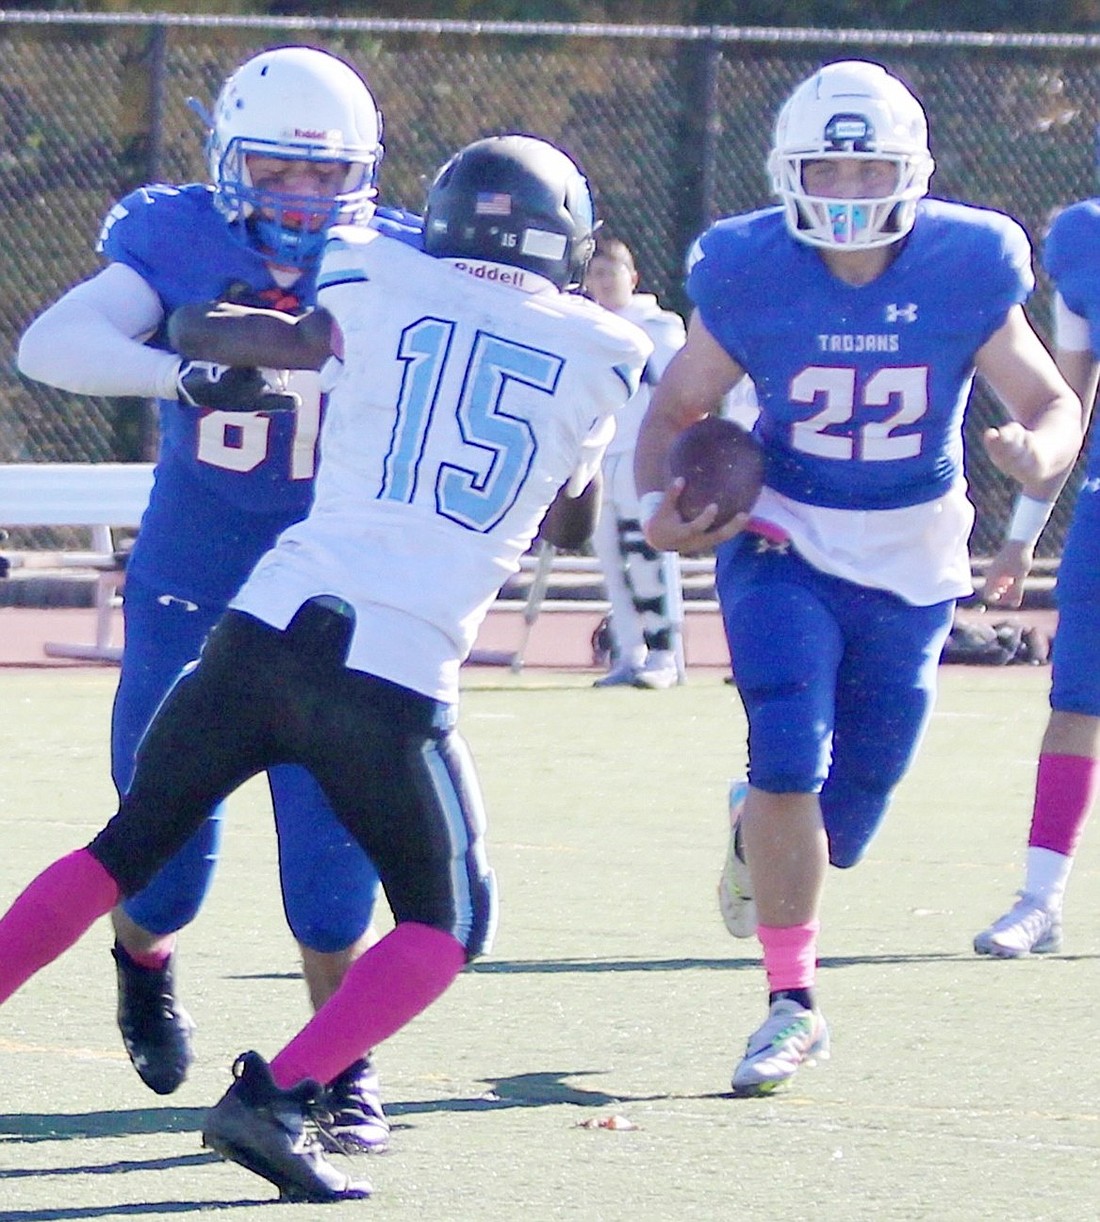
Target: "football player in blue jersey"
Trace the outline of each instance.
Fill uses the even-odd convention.
[[[976,953],[1006,958],[1057,952],[1062,948],[1062,912],[1064,896],[1080,837],[1100,792],[1100,482],[1100,437],[1093,438],[1057,576],[1058,627],[1053,648],[1049,717],[1040,748],[1022,889],[1012,908],[973,938]],[[1069,206],[1054,219],[1044,244],[1043,263],[1055,286],[1054,313],[1055,359],[1083,404],[1083,430],[1088,428],[1100,375],[1100,202],[1094,198]],[[999,606],[1019,606],[1035,547],[1072,466],[1052,480],[1025,488],[1016,503],[1004,543],[987,571],[984,598]]]
[[[986,432],[983,444],[1000,471],[1030,486],[1065,468],[1080,444],[1080,404],[1029,324],[1021,307],[1033,284],[1028,240],[1019,225],[1000,213],[925,198],[933,169],[923,108],[907,87],[878,64],[849,60],[826,65],[796,89],[779,114],[769,166],[780,206],[716,222],[697,243],[687,285],[695,307],[686,342],[657,386],[636,450],[636,471],[652,546],[691,552],[717,546],[716,581],[735,677],[748,719],[748,780],[732,826],[736,869],[725,870],[723,914],[762,943],[770,1010],[731,1077],[734,1095],[767,1095],[828,1050],[828,1032],[814,993],[819,904],[828,862],[845,869],[861,859],[919,743],[933,700],[937,664],[957,598],[972,592],[967,544],[973,518],[963,475],[963,417],[975,371],[991,386],[1013,419]],[[664,464],[674,438],[691,422],[716,410],[721,398],[746,373],[753,379],[761,411],[754,431],[765,448],[765,484],[752,511],[715,530],[715,506],[684,522]]]
[[[318,49],[287,46],[255,55],[228,77],[215,103],[207,145],[211,183],[148,186],[128,194],[108,214],[97,246],[108,266],[68,292],[28,328],[19,347],[19,369],[33,378],[83,394],[156,397],[161,438],[153,492],[128,564],[124,599],[125,643],[112,723],[112,775],[120,794],[130,786],[137,746],[158,705],[254,565],[282,529],[303,517],[312,499],[318,437],[324,406],[315,373],[294,373],[287,388],[299,401],[295,412],[264,410],[282,403],[258,371],[225,370],[179,358],[165,336],[171,311],[186,303],[222,297],[298,312],[314,304],[319,256],[331,224],[370,225],[419,242],[419,218],[375,206],[376,178],[383,152],[380,115],[366,82],[348,64]],[[195,917],[217,860],[222,815],[219,807],[147,888],[114,911],[119,1026],[134,1067],[154,1092],[169,1094],[183,1081],[192,1058],[191,1019],[175,997],[174,966],[175,933]],[[300,767],[278,767],[268,773],[277,829],[284,908],[301,952],[311,1004],[318,1008],[336,988],[347,966],[366,947],[378,879],[370,862],[330,812],[313,778]],[[334,1132],[352,1148],[379,1149],[389,1134],[372,1065],[366,1058],[333,1083]]]

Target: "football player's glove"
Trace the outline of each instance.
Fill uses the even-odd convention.
[[[278,389],[259,368],[228,366],[200,360],[185,361],[181,363],[177,378],[178,400],[192,407],[245,412],[294,410],[301,404],[298,395]]]

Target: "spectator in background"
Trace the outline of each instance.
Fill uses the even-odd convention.
[[[596,687],[629,686],[654,690],[671,688],[679,679],[673,608],[679,597],[680,570],[676,554],[656,552],[642,535],[632,461],[639,425],[648,405],[651,389],[685,339],[684,321],[677,313],[661,308],[654,294],[636,292],[639,277],[631,250],[623,241],[601,233],[585,281],[585,292],[600,305],[643,328],[655,346],[644,373],[641,387],[618,418],[615,437],[609,445],[603,466],[603,493],[593,546],[603,573],[611,608],[609,620],[611,670],[595,682]]]
[[[585,290],[597,303],[639,325],[654,343],[654,352],[646,368],[641,387],[620,418],[604,464],[603,500],[592,543],[603,572],[612,611],[601,624],[593,646],[610,660],[610,673],[595,682],[596,687],[632,685],[643,689],[664,689],[682,679],[683,662],[680,617],[674,609],[680,604],[680,567],[677,553],[655,553],[641,531],[633,462],[637,433],[655,383],[685,339],[684,322],[677,313],[660,308],[655,295],[635,292],[639,277],[631,250],[619,239],[600,234],[586,279]],[[750,430],[758,413],[753,383],[746,377],[726,397],[721,412]]]

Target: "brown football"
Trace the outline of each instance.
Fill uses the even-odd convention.
[[[732,420],[715,416],[709,416],[685,429],[678,436],[670,452],[669,463],[671,475],[686,480],[678,504],[682,518],[687,522],[697,516],[711,503],[717,504],[718,513],[711,529],[725,525],[735,514],[750,510],[757,498],[763,482],[764,467],[763,450],[756,438]]]

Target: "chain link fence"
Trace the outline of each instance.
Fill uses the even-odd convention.
[[[0,268],[0,461],[126,461],[152,457],[155,439],[147,404],[131,400],[96,400],[57,392],[22,379],[13,365],[18,336],[34,314],[72,283],[98,269],[93,246],[101,218],[119,195],[144,182],[204,179],[201,126],[185,101],[192,94],[208,105],[233,66],[262,48],[298,42],[321,46],[351,61],[366,75],[386,117],[381,199],[419,210],[427,179],[450,151],[482,135],[507,130],[531,130],[561,143],[587,168],[606,227],[634,247],[644,286],[670,307],[685,310],[681,265],[690,240],[715,217],[771,202],[764,166],[775,112],[795,83],[827,60],[855,56],[877,59],[909,82],[928,110],[937,169],[933,193],[1005,210],[1021,221],[1037,246],[1055,209],[1094,192],[1096,127],[1100,112],[1099,38],[1088,36],[1010,36],[873,32],[574,26],[377,20],[222,18],[0,12],[0,54],[6,70],[0,88],[0,208],[5,219]],[[972,546],[979,557],[996,549],[1014,492],[971,443],[968,472],[980,513]],[[978,387],[968,423],[970,439],[1000,416],[1000,408]],[[1071,506],[1062,503],[1043,539],[1043,556],[1059,554]],[[1029,311],[1040,332],[1047,337],[1050,291],[1041,274]]]

